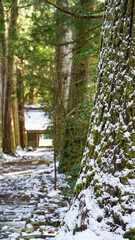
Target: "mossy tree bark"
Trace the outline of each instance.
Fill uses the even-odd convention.
[[[65,220],[65,229],[72,231],[80,231],[84,230],[88,227],[101,237],[104,231],[117,236],[112,239],[121,239],[122,235],[127,236],[126,231],[129,231],[129,239],[135,239],[131,237],[135,227],[134,219],[135,215],[134,208],[135,181],[134,160],[134,129],[135,125],[134,118],[134,92],[133,94],[135,79],[135,0],[116,1],[108,0],[105,4],[104,24],[103,25],[101,50],[98,68],[98,76],[97,87],[93,112],[91,119],[87,143],[82,161],[81,173],[76,185],[76,193],[70,210],[67,215],[66,220],[71,213],[75,215],[69,227],[68,221]],[[94,222],[95,230],[93,226]]]

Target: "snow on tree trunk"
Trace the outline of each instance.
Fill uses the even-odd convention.
[[[57,239],[61,239],[64,230],[69,234],[73,234],[88,229],[84,232],[88,233],[89,228],[89,236],[96,236],[99,240],[110,239],[123,239],[123,236],[134,240],[135,228],[134,195],[135,191],[134,156],[135,147],[133,142],[134,128],[134,114],[133,85],[135,81],[135,4],[134,0],[129,0],[117,1],[107,0],[105,6],[104,22],[103,26],[101,50],[98,68],[98,77],[96,94],[95,99],[95,104],[91,118],[89,131],[85,150],[82,161],[82,166],[79,179],[77,181],[75,190],[76,192],[70,209],[66,216],[64,229],[60,232]],[[64,233],[64,239],[66,240],[66,233]],[[85,239],[83,237],[78,239]]]

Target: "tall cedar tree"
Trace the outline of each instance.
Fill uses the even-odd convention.
[[[70,21],[68,16],[65,15],[67,14],[63,14],[58,10],[57,9],[56,20],[57,27],[56,30],[56,38],[57,40],[55,64],[55,105],[56,107],[55,111],[57,115],[57,140],[58,138],[57,145],[60,152],[62,148],[63,139],[63,135],[65,126],[63,118],[64,119],[65,118],[64,113],[65,109],[67,109],[67,101],[69,97],[69,89],[71,78],[71,69],[72,63],[70,59],[72,56],[72,45],[70,44],[63,44],[61,43],[67,42],[71,42],[72,40],[72,33],[71,26],[67,23]],[[71,2],[70,0],[64,0],[66,1],[61,0],[57,0],[57,4],[63,8],[64,7],[70,6]]]
[[[0,154],[2,151],[2,73],[1,75],[2,65],[0,61]]]
[[[81,231],[88,228],[102,239],[123,239],[123,236],[129,239],[134,239],[135,226],[134,198],[135,191],[134,152],[134,119],[134,110],[133,87],[135,80],[135,6],[134,0],[127,0],[119,1],[107,0],[105,4],[104,24],[103,25],[101,50],[98,68],[98,78],[94,109],[91,117],[87,143],[82,161],[80,176],[76,184],[76,193],[71,207],[65,219],[64,231],[60,230],[62,235],[64,233],[64,239],[66,239],[66,232],[71,231],[75,234],[76,231]]]
[[[82,107],[88,96],[88,85],[90,81],[90,56],[84,56],[83,58],[72,62],[71,81],[69,93],[68,103],[68,107],[67,112],[69,113],[73,111],[70,118],[68,118],[69,123],[65,130],[63,141],[62,157],[60,163],[59,168],[61,172],[67,171],[74,175],[74,178],[78,176],[80,161],[81,157],[83,153],[88,129],[88,125],[80,122],[79,120],[74,120],[74,116],[76,117],[78,110],[79,106]],[[93,19],[77,19],[74,33],[75,37],[75,42],[73,54],[73,58],[76,59],[84,50],[88,49],[89,40],[92,36],[93,32],[88,30],[92,29]],[[92,0],[90,1],[84,0],[78,2],[81,9],[84,10],[88,7],[92,12],[94,9],[94,1]],[[73,165],[75,170],[72,173]]]
[[[2,150],[2,106],[3,104],[2,99],[3,89],[3,85],[5,73],[5,65],[6,67],[5,62],[6,51],[5,42],[5,30],[4,19],[4,15],[3,2],[4,1],[0,0],[0,24],[1,22],[0,27],[0,40],[1,38],[0,45],[0,143],[1,141],[0,148],[0,153]]]
[[[16,28],[18,12],[17,5],[18,7],[18,0],[12,0],[11,3],[10,16],[10,20],[8,28],[8,35],[6,40],[6,35],[2,37],[5,37],[5,42],[8,44],[3,44],[3,57],[6,57],[6,63],[5,70],[3,73],[3,125],[3,150],[5,153],[12,154],[15,152],[16,146],[20,145],[19,127],[18,116],[17,102],[16,95],[16,84],[14,76],[14,66],[15,68],[14,62],[16,35]],[[5,19],[3,15],[3,23]],[[7,24],[6,22],[5,25]]]

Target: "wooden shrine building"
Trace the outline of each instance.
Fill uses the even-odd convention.
[[[47,135],[49,131],[50,130],[48,130],[51,125],[51,121],[48,116],[44,112],[42,107],[38,105],[27,105],[29,106],[25,106],[25,111],[24,115],[25,119],[25,126],[27,147],[31,146],[34,147],[39,147],[40,145],[40,141],[43,135],[44,137],[46,133]]]

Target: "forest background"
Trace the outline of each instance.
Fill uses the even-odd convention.
[[[52,134],[54,147],[54,156],[55,164],[58,156],[60,161],[59,170],[72,176],[70,185],[73,187],[76,181],[80,168],[80,163],[86,140],[93,103],[95,88],[97,65],[100,47],[100,36],[104,6],[103,2],[92,0],[91,1],[85,0],[76,1],[68,0],[63,1],[59,0],[55,2],[47,1],[20,1],[16,0],[4,1],[0,0],[0,97],[0,150],[11,155],[15,154],[17,146],[26,147],[26,141],[24,123],[24,105],[30,104],[41,104],[44,108],[45,112],[48,113],[53,122]]]

